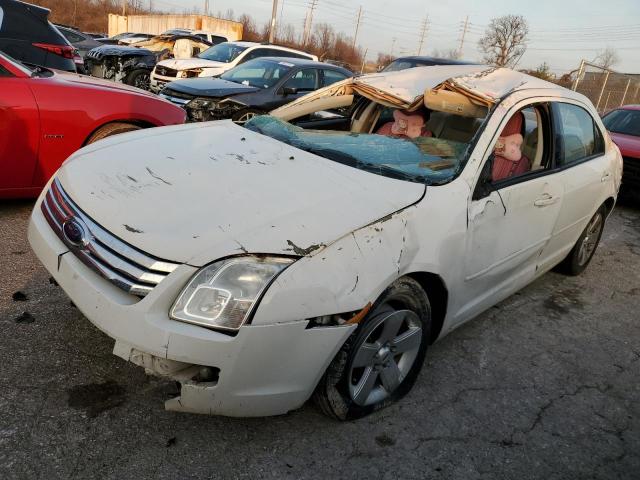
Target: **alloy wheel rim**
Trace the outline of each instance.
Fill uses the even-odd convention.
[[[143,75],[140,75],[135,79],[134,86],[138,88],[148,90],[150,86],[150,79],[149,75],[141,74]]]
[[[352,400],[358,405],[365,406],[380,402],[391,395],[398,388],[413,366],[417,357],[422,341],[422,329],[420,320],[416,313],[409,310],[397,310],[387,307],[377,315],[367,327],[368,334],[357,348],[350,365],[348,379],[349,393]]]
[[[589,223],[586,229],[586,235],[581,243],[578,255],[578,261],[581,266],[586,263],[594,252],[596,248],[602,226],[602,216],[598,213]]]

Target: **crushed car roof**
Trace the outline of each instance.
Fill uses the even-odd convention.
[[[526,74],[505,68],[490,67],[483,65],[438,65],[412,68],[395,72],[384,72],[354,77],[315,92],[289,104],[287,108],[326,96],[347,95],[356,93],[392,107],[411,110],[421,103],[425,92],[429,89],[444,89],[460,92],[472,99],[477,104],[490,106],[514,91],[528,89],[556,89],[571,95],[575,93],[554,84]]]

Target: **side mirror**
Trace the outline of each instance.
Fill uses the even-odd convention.
[[[472,200],[479,200],[488,196],[495,190],[493,183],[492,176],[492,169],[494,157],[493,152],[487,160],[484,165],[472,196]]]
[[[298,93],[298,89],[294,87],[286,87],[286,86],[282,88],[282,94],[285,95],[293,95]]]

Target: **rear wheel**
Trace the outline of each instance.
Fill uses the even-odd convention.
[[[558,271],[573,276],[578,275],[584,271],[588,265],[596,250],[600,240],[604,227],[606,215],[606,210],[604,206],[601,206],[590,220],[567,257],[558,265]]]
[[[136,69],[131,72],[125,77],[124,82],[129,85],[145,90],[150,91],[150,71],[143,69]]]
[[[431,322],[430,304],[427,295],[416,281],[408,277],[403,277],[392,284],[380,297],[369,313],[333,360],[318,385],[314,394],[315,400],[325,414],[341,420],[361,418],[402,398],[412,387],[423,364],[429,339]]]
[[[118,134],[137,130],[142,128],[142,127],[132,124],[120,122],[113,123],[107,124],[99,128],[90,136],[86,142],[87,145],[107,137]]]

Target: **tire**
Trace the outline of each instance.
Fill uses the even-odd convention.
[[[91,144],[97,141],[110,136],[118,134],[141,129],[142,127],[133,124],[118,122],[107,124],[99,128],[89,137],[85,143],[85,145]]]
[[[265,114],[263,112],[257,109],[253,109],[247,108],[249,109],[244,109],[237,112],[232,115],[232,119],[236,124],[242,125],[248,121],[256,116]]]
[[[366,416],[399,400],[411,390],[422,367],[430,338],[431,314],[429,299],[419,284],[411,278],[403,276],[386,289],[373,306],[369,313],[349,338],[330,364],[315,390],[314,399],[324,414],[339,420],[352,420]]]
[[[124,83],[150,92],[150,71],[145,69],[136,69],[129,73],[124,79]]]
[[[571,276],[576,276],[582,273],[586,268],[590,262],[598,246],[604,227],[606,216],[606,210],[604,206],[601,206],[590,220],[567,257],[558,265],[557,271]]]

